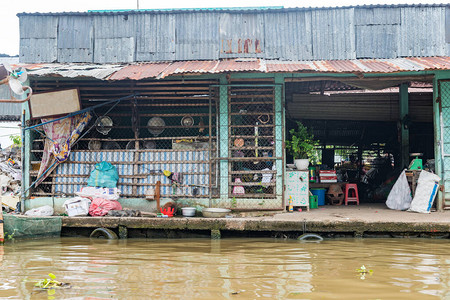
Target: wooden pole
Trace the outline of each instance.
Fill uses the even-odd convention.
[[[3,217],[3,213],[1,210],[0,215],[0,243],[3,243],[4,241],[4,235],[3,222],[4,224]]]
[[[161,181],[157,181],[155,189],[155,198],[157,207],[157,211],[159,214],[160,210],[160,193]]]

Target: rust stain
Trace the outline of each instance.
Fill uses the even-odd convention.
[[[260,42],[257,38],[255,41],[255,53],[262,53],[260,46]]]
[[[240,39],[238,39],[238,50],[237,51],[238,53],[242,53],[242,40]]]
[[[252,45],[252,40],[250,39],[246,39],[244,42],[244,53],[250,53],[250,51],[249,50]]]
[[[227,45],[228,49],[227,49],[226,53],[230,54],[233,53],[232,50],[232,40],[227,40]]]

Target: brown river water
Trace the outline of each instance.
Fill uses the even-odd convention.
[[[450,241],[435,239],[344,239],[326,240],[319,243],[267,238],[228,238],[220,240],[200,239],[163,239],[91,240],[87,238],[58,238],[8,242],[0,248],[0,299],[256,299],[260,298],[281,299],[450,299]],[[33,286],[36,281],[47,277],[50,272],[56,275],[56,280],[70,284],[70,288],[56,290],[53,296]],[[373,272],[362,274],[358,272],[362,265]]]

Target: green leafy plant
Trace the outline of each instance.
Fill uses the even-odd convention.
[[[233,197],[231,201],[231,206],[232,208],[236,208],[237,206],[237,201],[236,197]]]
[[[15,147],[21,147],[22,145],[22,143],[20,135],[12,135],[9,137]]]
[[[297,129],[292,129],[289,131],[291,139],[286,141],[286,148],[291,155],[292,155],[294,159],[309,159],[314,165],[318,159],[316,148],[319,144],[319,141],[314,139],[314,135],[300,122],[297,122]]]

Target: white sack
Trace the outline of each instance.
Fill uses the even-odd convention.
[[[121,191],[117,188],[112,188],[92,187],[88,186],[86,187],[82,187],[80,191],[75,193],[78,196],[83,197],[102,198],[108,200],[119,200]]]
[[[53,208],[51,206],[45,205],[47,206],[43,206],[33,209],[29,210],[25,212],[25,215],[30,216],[52,216],[54,212]]]
[[[91,202],[89,199],[80,197],[75,197],[65,201],[63,205],[65,209],[65,210],[69,217],[78,216],[87,216],[89,212],[89,209]]]
[[[387,199],[386,204],[388,208],[396,210],[406,210],[410,207],[412,199],[411,192],[407,179],[405,169],[400,175],[390,192]]]
[[[435,174],[422,170],[419,177],[417,186],[414,197],[412,201],[410,209],[407,211],[412,211],[422,213],[429,213],[434,201],[436,195],[438,191],[439,185],[440,177]]]

